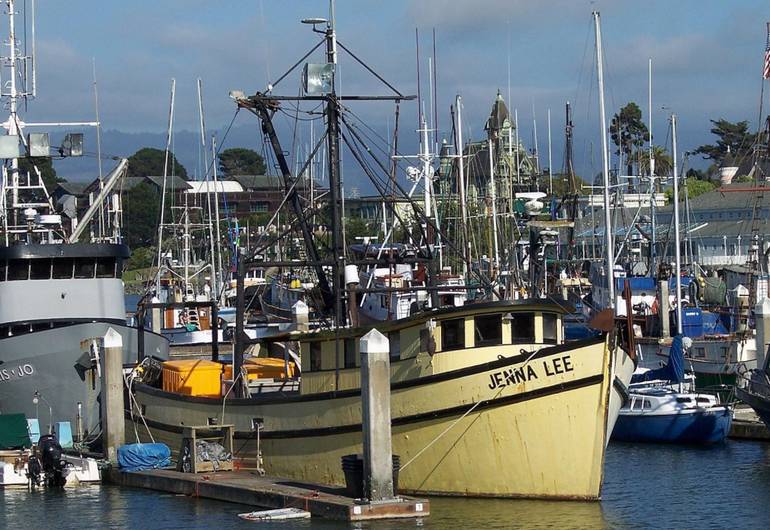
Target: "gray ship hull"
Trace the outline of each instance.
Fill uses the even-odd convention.
[[[136,364],[138,347],[138,329],[124,325],[99,322],[91,322],[72,325],[0,339],[0,413],[23,413],[29,418],[39,418],[41,431],[47,431],[50,422],[71,421],[73,434],[76,428],[77,408],[78,402],[82,403],[82,422],[84,430],[94,437],[99,434],[99,405],[100,381],[96,370],[88,367],[91,363],[81,349],[81,341],[88,338],[103,337],[111,326],[123,337],[124,365]],[[144,337],[145,355],[168,359],[168,342],[162,336],[146,331]],[[37,404],[32,402],[36,390],[41,396]]]

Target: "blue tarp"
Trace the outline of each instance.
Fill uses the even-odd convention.
[[[169,447],[161,443],[147,443],[143,444],[130,444],[122,446],[118,450],[118,463],[121,470],[126,471],[139,471],[147,469],[151,469],[167,467],[171,465],[170,457],[171,453]]]
[[[678,383],[684,381],[684,358],[683,335],[677,335],[673,340],[670,349],[669,358],[666,366],[639,374],[634,374],[630,383],[635,383],[653,380],[666,380]]]
[[[655,278],[639,276],[641,277],[636,277],[616,278],[616,290],[619,294],[622,293],[625,287],[625,282],[629,280],[631,291],[636,293],[639,292],[646,292],[646,294],[654,295],[656,291],[656,287]]]

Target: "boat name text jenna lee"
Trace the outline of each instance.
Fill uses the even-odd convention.
[[[7,381],[11,379],[19,379],[28,376],[33,375],[35,371],[34,367],[30,364],[24,364],[19,366],[16,368],[4,369],[0,369],[0,382]]]
[[[493,389],[519,383],[528,381],[539,378],[538,373],[532,365],[528,365],[515,368],[511,368],[490,374],[490,379],[489,388]],[[567,356],[554,358],[542,361],[542,367],[546,377],[548,377],[569,372],[575,370],[572,365],[570,355]]]

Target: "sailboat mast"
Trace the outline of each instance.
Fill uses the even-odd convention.
[[[552,153],[552,148],[551,125],[551,111],[549,107],[547,110],[547,118],[548,140],[548,153],[549,175],[549,194],[553,196],[553,176]]]
[[[679,194],[677,158],[677,143],[676,120],[676,115],[672,113],[671,117],[672,137],[673,171],[673,196],[675,252],[676,303],[677,334],[682,334],[682,323],[681,266],[680,232],[679,213]]]
[[[462,134],[462,108],[461,110],[462,99],[460,95],[456,95],[457,120],[456,135],[456,153],[458,157],[458,181],[461,213],[461,225],[463,236],[463,273],[467,280],[470,269],[471,246],[468,229],[468,221],[465,191],[464,159],[463,154],[464,154]]]
[[[606,266],[606,271],[610,309],[615,307],[614,262],[614,244],[612,230],[609,191],[609,168],[604,91],[603,64],[603,57],[600,21],[600,14],[596,10],[593,14],[595,30],[597,69],[597,77],[599,89],[600,130],[602,142],[603,184],[603,195]]]
[[[203,158],[203,169],[207,186],[206,200],[207,204],[208,226],[211,262],[210,261],[212,284],[212,289],[211,293],[213,298],[217,298],[219,291],[219,287],[217,261],[216,257],[218,244],[215,244],[213,225],[214,223],[211,199],[211,189],[209,189],[208,156],[208,147],[206,141],[205,121],[204,118],[202,98],[202,81],[199,77],[197,80],[197,88],[201,147]]]
[[[651,236],[650,261],[650,272],[654,273],[656,257],[656,193],[657,187],[655,173],[655,165],[653,147],[652,124],[652,59],[648,60],[648,115],[649,139],[648,143],[649,155],[650,198],[651,218]]]
[[[163,234],[165,207],[166,191],[168,172],[168,167],[170,147],[173,125],[175,94],[175,79],[172,78],[168,122],[163,175],[163,183],[161,193],[161,203],[160,220],[158,228],[158,252],[157,257],[158,271],[156,279],[156,295],[160,293],[160,284],[163,244]]]
[[[494,247],[493,279],[499,267],[500,261],[498,241],[497,207],[496,186],[495,180],[493,142],[491,136],[488,140],[489,166],[490,178],[490,188],[492,207],[493,249]]]

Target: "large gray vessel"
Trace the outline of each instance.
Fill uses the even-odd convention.
[[[39,418],[42,431],[56,421],[70,421],[73,427],[79,425],[87,438],[97,438],[99,433],[100,360],[98,350],[90,347],[91,339],[105,336],[111,328],[121,336],[126,365],[137,362],[140,340],[145,354],[164,358],[168,353],[168,343],[160,336],[144,330],[140,339],[138,329],[127,326],[122,276],[123,264],[130,254],[120,235],[120,197],[110,192],[125,171],[126,161],[122,161],[114,171],[100,181],[100,191],[79,219],[76,205],[64,208],[64,215],[57,212],[36,161],[52,156],[47,133],[25,133],[28,128],[63,126],[98,126],[98,122],[58,123],[29,123],[22,119],[18,109],[36,94],[34,79],[34,56],[21,53],[29,47],[17,41],[17,35],[27,35],[26,27],[18,27],[15,0],[4,0],[8,22],[7,48],[2,59],[2,85],[0,93],[10,114],[3,125],[6,134],[0,136],[0,158],[3,162],[0,177],[0,354],[0,413],[24,413],[30,418]],[[68,134],[58,151],[72,157],[82,153],[82,134]],[[34,36],[34,18],[24,15],[22,24],[31,23]],[[78,242],[88,233],[88,242]]]

